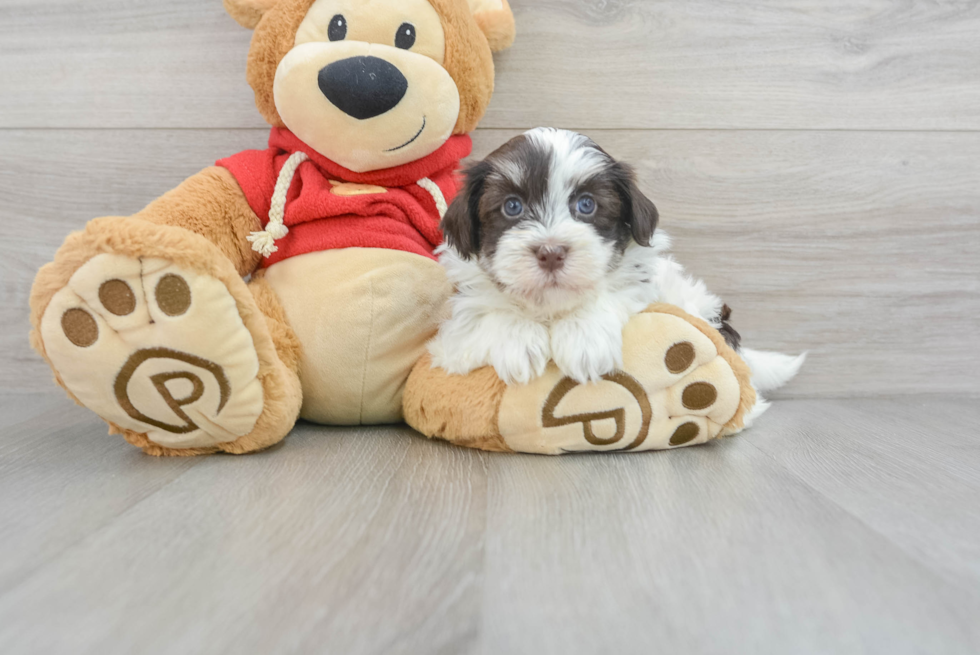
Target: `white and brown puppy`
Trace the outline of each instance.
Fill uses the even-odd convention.
[[[658,210],[638,189],[632,169],[610,157],[588,137],[562,130],[539,128],[513,139],[467,172],[465,186],[442,221],[447,242],[439,257],[457,291],[451,302],[452,313],[430,345],[434,365],[459,375],[490,364],[506,383],[524,383],[543,373],[550,359],[569,377],[583,383],[595,381],[622,366],[622,330],[629,318],[656,301],[673,304],[719,328],[731,345],[738,348],[738,334],[727,325],[728,308],[699,281],[689,277],[678,263],[665,254],[671,241],[657,229]],[[803,359],[743,350],[760,390],[780,386],[795,374]]]

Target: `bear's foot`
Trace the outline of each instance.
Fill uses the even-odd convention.
[[[225,257],[205,239],[183,230],[132,219],[101,219],[91,222],[85,232],[71,236],[52,264],[41,269],[32,291],[33,342],[52,367],[58,381],[76,401],[95,412],[128,440],[153,455],[195,455],[221,451],[241,453],[263,449],[281,440],[293,426],[302,400],[297,376],[279,357],[265,312],[276,310],[271,292],[254,295]],[[277,334],[289,328],[277,326]]]
[[[581,451],[621,451],[665,449],[698,444],[739,431],[756,400],[747,366],[710,325],[668,305],[655,305],[629,322],[624,331],[624,369],[605,376],[601,382],[583,385],[563,375],[552,363],[544,375],[526,385],[504,385],[489,367],[464,376],[451,376],[424,360],[414,370],[405,393],[405,413],[409,424],[428,436],[441,438],[463,445],[491,450],[551,454]]]
[[[263,408],[263,389],[258,377],[259,363],[254,343],[227,288],[214,278],[181,269],[164,259],[136,259],[104,253],[88,261],[72,277],[67,286],[54,295],[41,322],[41,333],[49,358],[68,390],[82,403],[110,423],[145,435],[152,442],[170,449],[208,448],[237,440],[252,431]]]

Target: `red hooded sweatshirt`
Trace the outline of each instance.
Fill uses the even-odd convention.
[[[268,149],[246,151],[216,162],[232,173],[240,185],[249,204],[268,232],[253,242],[253,248],[262,253],[261,243],[268,243],[261,266],[266,267],[290,257],[324,250],[354,247],[383,248],[406,251],[435,259],[433,251],[443,241],[439,225],[443,213],[460,188],[456,173],[462,159],[470,154],[473,144],[468,136],[453,136],[439,149],[426,157],[402,166],[364,173],[353,172],[320,155],[285,128],[273,128]],[[269,215],[276,216],[277,208],[284,230]],[[274,200],[278,185],[281,196],[278,205]]]

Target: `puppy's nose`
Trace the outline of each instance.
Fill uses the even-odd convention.
[[[537,248],[533,251],[536,257],[539,265],[543,270],[550,272],[555,272],[564,267],[568,252],[568,248],[563,246],[546,246]]]
[[[337,61],[323,68],[318,75],[318,84],[321,91],[328,100],[342,111],[356,119],[363,120],[375,117],[385,113],[397,106],[407,92],[408,82],[404,75],[392,64],[380,58],[371,56],[358,56]]]

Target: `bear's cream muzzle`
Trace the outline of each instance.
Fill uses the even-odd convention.
[[[352,41],[331,43],[319,42],[298,45],[286,55],[278,66],[274,87],[276,105],[285,126],[319,153],[355,172],[364,172],[399,166],[424,157],[438,149],[452,135],[460,110],[460,97],[456,85],[446,69],[429,57],[386,45]]]

